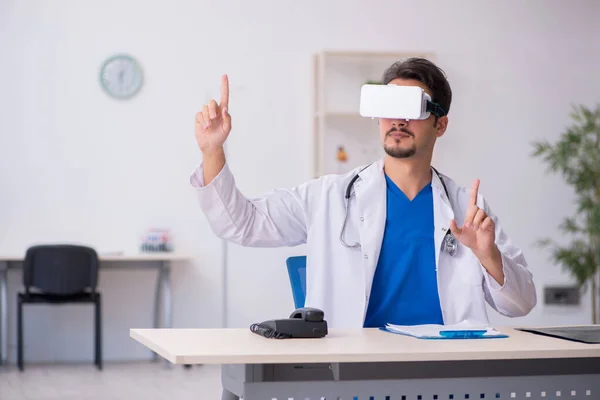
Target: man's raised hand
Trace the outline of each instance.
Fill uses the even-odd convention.
[[[219,105],[213,98],[203,106],[202,110],[197,113],[195,117],[195,137],[200,148],[203,153],[214,151],[221,151],[224,143],[228,136],[231,130],[231,117],[228,112],[229,92],[229,84],[227,75],[223,75],[221,81],[221,96]]]
[[[468,206],[463,226],[459,228],[454,218],[450,223],[450,228],[455,237],[464,245],[472,250],[476,256],[484,258],[494,252],[495,248],[495,225],[493,220],[487,215],[485,211],[477,206],[477,199],[480,180],[476,179],[473,184],[471,189]]]

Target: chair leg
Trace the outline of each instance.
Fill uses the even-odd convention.
[[[102,356],[102,334],[101,311],[101,294],[97,292],[95,302],[95,364],[100,371],[103,367]]]
[[[22,371],[24,370],[23,353],[23,301],[20,295],[18,295],[17,302],[17,342],[18,340],[17,347],[17,361],[19,370]]]

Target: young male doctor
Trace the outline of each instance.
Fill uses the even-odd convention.
[[[297,245],[307,243],[306,306],[322,309],[330,327],[379,327],[389,323],[404,325],[423,324],[453,324],[468,320],[475,323],[488,324],[486,302],[500,314],[511,317],[525,316],[536,304],[536,291],[522,251],[510,240],[484,198],[478,193],[479,181],[475,180],[471,188],[464,188],[430,166],[436,140],[446,132],[452,93],[444,72],[428,60],[415,58],[393,64],[383,73],[383,83],[419,87],[431,96],[432,111],[426,119],[379,118],[380,139],[386,154],[382,159],[342,175],[326,175],[292,188],[273,190],[258,198],[247,198],[237,189],[235,179],[225,159],[223,145],[232,128],[231,116],[228,112],[229,88],[227,75],[222,78],[220,103],[212,100],[195,116],[195,135],[204,160],[191,176],[191,183],[197,190],[200,206],[215,234],[219,237],[243,246],[269,247]],[[346,200],[347,187],[351,196]]]

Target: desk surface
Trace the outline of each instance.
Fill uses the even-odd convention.
[[[192,258],[192,257],[186,254],[166,252],[149,252],[147,253],[117,254],[119,253],[111,254],[106,254],[98,253],[99,261],[113,261],[115,262],[120,261],[173,261],[188,260]],[[20,262],[24,260],[25,255],[0,255],[0,262]]]
[[[600,345],[593,345],[557,339],[523,332],[508,328],[495,328],[501,332],[508,334],[510,338],[462,340],[425,340],[381,331],[377,329],[353,329],[349,330],[331,329],[327,337],[319,339],[266,339],[246,329],[133,329],[129,332],[131,337],[175,364],[217,364],[347,362],[382,362],[466,360],[600,357]]]

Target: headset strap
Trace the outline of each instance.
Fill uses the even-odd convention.
[[[446,115],[446,113],[442,107],[437,103],[434,103],[428,100],[427,99],[426,110],[426,111],[430,112],[439,117]]]

